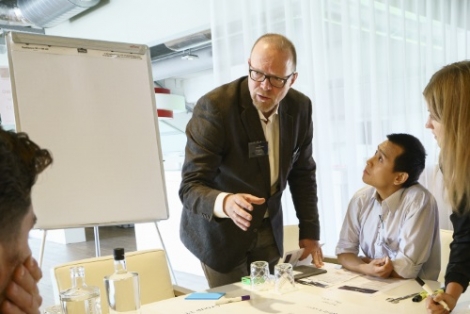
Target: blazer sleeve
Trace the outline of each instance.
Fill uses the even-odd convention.
[[[460,284],[465,292],[469,284],[470,278],[469,272],[470,264],[470,214],[467,213],[461,214],[455,211],[450,215],[450,219],[453,225],[454,230],[452,243],[450,245],[450,255],[445,277],[445,282],[446,286],[451,282],[455,282]]]
[[[311,101],[307,97],[307,101],[303,101],[302,105],[305,111],[298,115],[298,120],[293,124],[303,126],[298,128],[298,146],[294,148],[292,160],[292,168],[288,176],[288,181],[294,205],[299,222],[299,239],[309,239],[320,240],[320,227],[317,202],[316,163],[313,157],[313,134],[312,105]]]
[[[190,210],[196,214],[200,214],[209,220],[212,219],[214,202],[218,194],[222,192],[213,187],[213,183],[223,157],[224,145],[224,129],[221,115],[216,106],[210,98],[206,97],[202,97],[198,102],[194,109],[192,118],[188,123],[186,129],[187,142],[185,152],[185,159],[182,171],[182,181],[179,192],[180,199],[183,203],[185,210]]]

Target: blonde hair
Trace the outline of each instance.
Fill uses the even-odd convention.
[[[447,189],[448,197],[454,211],[465,212],[470,212],[470,205],[469,201],[470,193],[470,151],[469,147],[470,131],[470,61],[462,61],[447,65],[433,75],[423,92],[423,94],[427,102],[431,118],[441,124],[442,139],[440,143],[441,148],[440,157],[441,168],[443,173],[445,189]]]

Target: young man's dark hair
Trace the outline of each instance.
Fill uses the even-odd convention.
[[[48,151],[40,148],[37,144],[30,140],[27,134],[10,131],[5,131],[0,125],[0,271],[0,313],[38,313],[42,302],[37,285],[42,276],[41,270],[32,256],[28,241],[28,233],[34,226],[36,219],[31,201],[31,191],[39,173],[52,163],[52,157]]]
[[[31,204],[31,189],[36,180],[38,174],[43,171],[46,167],[52,163],[52,158],[49,152],[31,141],[26,133],[16,133],[12,131],[5,131],[0,125],[0,243],[9,243],[16,238],[22,218],[26,215]]]
[[[397,133],[399,134],[391,134],[387,135],[388,140],[403,149],[403,153],[396,157],[394,164],[394,171],[399,172],[404,172],[408,173],[408,179],[403,183],[403,187],[408,187],[416,184],[425,166],[426,151],[420,141],[415,137],[409,134]]]

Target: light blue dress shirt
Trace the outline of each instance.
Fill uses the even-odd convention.
[[[418,183],[410,187],[400,189],[381,202],[374,187],[368,186],[361,189],[353,196],[349,204],[340,234],[340,238],[336,248],[336,254],[351,253],[359,255],[359,247],[366,256],[373,259],[387,256],[391,259],[396,273],[405,278],[414,278],[419,276],[423,279],[437,280],[440,270],[440,252],[439,219],[438,209],[434,198],[429,191]]]

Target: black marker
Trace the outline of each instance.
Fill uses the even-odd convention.
[[[421,292],[412,298],[412,301],[415,302],[420,302],[428,296],[428,295],[426,291],[423,291]]]

